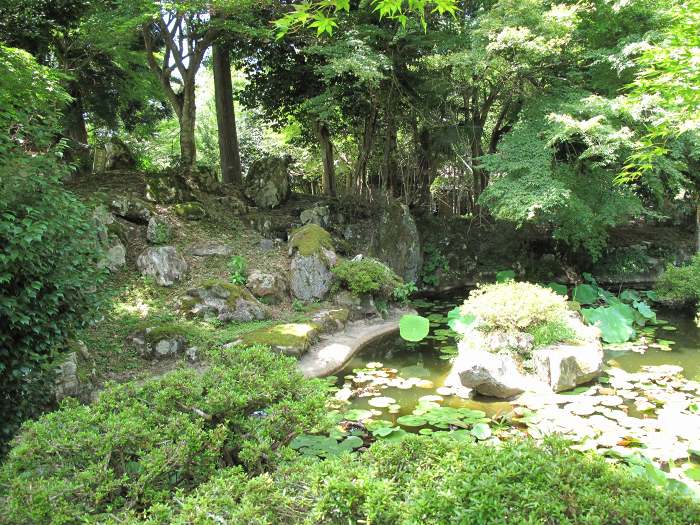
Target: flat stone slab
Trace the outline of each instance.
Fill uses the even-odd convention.
[[[348,323],[344,331],[327,336],[310,348],[299,360],[298,366],[303,375],[308,378],[315,378],[328,376],[338,371],[357,353],[374,340],[382,336],[389,334],[398,330],[401,317],[407,314],[416,314],[413,309],[391,309],[385,319],[363,320]]]

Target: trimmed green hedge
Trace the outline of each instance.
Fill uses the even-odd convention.
[[[143,383],[134,382],[110,388],[101,394],[98,401],[88,407],[67,401],[61,409],[24,425],[0,472],[0,523],[32,523],[51,524],[100,522],[127,509],[137,511],[160,505],[170,505],[178,490],[185,494],[211,478],[222,468],[239,465],[252,475],[272,468],[282,456],[296,454],[284,446],[296,433],[326,428],[326,381],[304,380],[296,369],[296,361],[273,353],[265,348],[254,348],[223,350],[213,356],[209,367],[204,373],[183,369]]]

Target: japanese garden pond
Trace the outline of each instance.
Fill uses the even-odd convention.
[[[447,325],[447,312],[462,302],[462,296],[451,296],[446,298],[414,301],[419,314],[430,319],[430,336],[419,342],[406,342],[396,333],[378,339],[354,356],[336,376],[338,413],[346,420],[358,421],[377,438],[399,438],[407,432],[449,435],[471,440],[498,441],[522,434],[537,438],[552,433],[562,434],[572,439],[574,448],[596,451],[616,460],[624,459],[631,464],[633,455],[669,472],[669,477],[693,485],[692,480],[700,479],[700,469],[695,461],[700,450],[700,331],[689,314],[657,308],[658,323],[643,330],[640,340],[622,345],[605,345],[606,372],[599,380],[567,392],[548,395],[524,395],[512,402],[477,396],[470,399],[462,390],[442,386],[451,369],[451,359],[457,352],[455,334]]]

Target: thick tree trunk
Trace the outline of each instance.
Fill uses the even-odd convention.
[[[373,145],[376,127],[377,115],[377,111],[376,107],[372,107],[371,111],[365,118],[362,139],[357,164],[356,162],[354,178],[356,184],[361,187],[366,183],[367,168]]]
[[[213,50],[213,66],[218,137],[222,178],[224,183],[242,184],[242,174],[233,100],[230,58],[227,48],[214,43]]]
[[[196,146],[195,137],[196,115],[194,77],[183,79],[184,87],[182,95],[182,111],[179,118],[180,130],[180,138],[181,164],[183,168],[189,168],[194,166],[196,162]]]
[[[88,138],[84,116],[84,110],[82,102],[82,98],[79,90],[76,84],[72,83],[69,89],[70,94],[73,99],[66,109],[64,116],[64,134],[67,138],[81,146],[87,146]]]
[[[324,123],[316,122],[314,126],[321,151],[323,167],[323,190],[326,195],[332,196],[336,196],[336,182],[334,161],[333,146],[328,128]]]

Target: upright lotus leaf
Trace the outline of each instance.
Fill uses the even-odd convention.
[[[588,305],[593,304],[598,301],[599,296],[597,287],[592,286],[588,284],[580,284],[573,289],[572,299],[577,302],[583,305]]]
[[[448,325],[454,332],[461,334],[466,333],[472,323],[476,320],[476,316],[472,314],[462,314],[460,307],[456,307],[447,313]]]
[[[640,294],[635,290],[629,289],[625,289],[620,293],[619,298],[622,302],[628,303],[633,303],[641,300]]]
[[[417,315],[404,315],[400,320],[399,325],[401,338],[407,341],[416,342],[423,340],[428,335],[430,326],[430,322],[427,318]]]
[[[492,434],[491,430],[488,424],[484,423],[476,423],[471,430],[471,434],[479,440],[484,440],[489,438]]]
[[[556,293],[563,296],[567,296],[568,292],[568,288],[566,285],[555,282],[549,282],[545,287],[549,288],[555,292]]]
[[[647,320],[649,320],[653,322],[656,318],[656,314],[646,302],[642,301],[634,301],[632,304],[635,309],[639,312],[639,314]]]
[[[515,280],[515,276],[516,276],[515,272],[512,270],[504,270],[496,273],[496,282],[498,283],[502,283]]]
[[[635,331],[633,327],[634,317],[634,311],[628,306],[621,303],[616,305],[605,307],[583,309],[582,312],[584,318],[588,323],[597,325],[601,331],[603,340],[608,343],[623,343],[628,341],[635,335]]]

